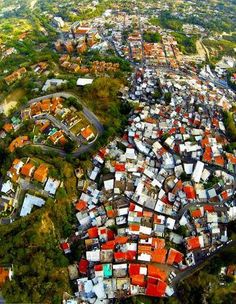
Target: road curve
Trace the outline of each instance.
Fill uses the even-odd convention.
[[[219,247],[207,257],[204,257],[199,263],[187,268],[186,270],[179,273],[177,275],[173,280],[172,282],[174,290],[176,291],[177,285],[179,282],[190,276],[197,271],[201,269],[206,261],[210,259],[216,255],[221,251],[225,250],[227,248],[236,246],[236,240],[232,241],[222,247]]]
[[[96,115],[89,110],[83,103],[83,113],[84,115],[87,119],[95,128],[97,132],[97,136],[96,139],[103,134],[104,130],[103,126],[100,122]],[[32,104],[33,103],[41,101],[42,99],[58,97],[62,97],[66,98],[73,97],[77,99],[79,99],[77,95],[71,93],[65,92],[57,92],[59,93],[55,93],[38,97],[30,100],[28,101],[28,105]],[[83,145],[77,148],[74,152],[70,153],[71,154],[76,157],[77,157],[82,154],[88,152],[94,144],[96,140],[94,140],[94,141],[85,145]],[[48,146],[41,144],[34,144],[33,147],[39,147],[43,150],[46,151],[50,151],[57,152],[60,156],[65,157],[68,153],[58,148]]]

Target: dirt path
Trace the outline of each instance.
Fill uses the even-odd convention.
[[[202,39],[202,38],[196,41],[196,48],[199,55],[203,57],[203,55],[205,59],[210,58],[210,54],[208,48],[203,44]]]
[[[196,47],[198,55],[204,58],[206,58],[206,54],[205,49],[204,49],[201,41],[199,40],[197,40],[196,43]]]

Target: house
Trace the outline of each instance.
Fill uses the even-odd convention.
[[[94,138],[95,136],[91,128],[90,127],[90,126],[85,127],[87,128],[83,128],[82,127],[81,132],[82,137],[88,141]]]
[[[20,79],[27,71],[25,67],[22,67],[6,77],[4,79],[8,85],[9,85],[18,79]]]
[[[11,279],[11,272],[9,268],[5,267],[0,267],[0,289],[1,289],[4,283],[9,279]]]
[[[27,215],[31,213],[32,209],[34,206],[41,207],[45,204],[45,200],[39,197],[35,196],[32,195],[27,193],[25,196],[22,207],[20,212],[20,216],[22,217]]]
[[[78,78],[77,81],[77,86],[84,86],[89,85],[93,83],[93,79],[87,78]]]
[[[64,242],[60,244],[61,249],[63,250],[65,254],[71,253],[70,244],[68,242]]]
[[[204,163],[200,161],[197,161],[196,165],[192,174],[192,180],[197,183],[199,183],[200,180],[204,169]]]
[[[29,140],[28,136],[20,136],[16,138],[10,143],[10,144],[8,148],[11,153],[15,151],[16,148],[20,148],[27,144],[29,141]]]
[[[9,193],[14,191],[13,185],[11,181],[9,180],[6,181],[6,182],[2,184],[1,192],[6,194],[10,194]]]
[[[62,85],[67,83],[67,80],[57,79],[48,79],[45,83],[43,87],[42,86],[42,91],[45,92],[50,89],[56,87],[60,87]]]
[[[21,174],[27,177],[31,177],[32,176],[35,169],[35,165],[29,162],[25,164],[24,164],[22,168],[21,169]]]
[[[42,164],[35,170],[34,175],[34,179],[39,182],[44,183],[46,181],[48,174],[48,166],[44,164]]]
[[[45,185],[44,190],[48,192],[49,194],[54,196],[60,184],[60,181],[52,178],[50,177],[49,177]]]
[[[202,234],[201,236],[191,237],[190,237],[186,239],[187,249],[190,250],[194,250],[199,249],[204,247],[204,240]]]
[[[12,132],[14,129],[13,124],[9,123],[5,123],[7,124],[3,124],[5,125],[2,127],[5,132],[8,133]]]

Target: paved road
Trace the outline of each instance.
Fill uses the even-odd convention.
[[[104,131],[103,125],[101,124],[99,120],[94,113],[92,113],[84,104],[83,106],[83,113],[84,115],[87,119],[95,128],[97,132],[97,134],[96,138],[92,142],[85,145],[82,145],[76,149],[77,150],[70,154],[74,155],[73,156],[77,157],[82,154],[89,151],[95,142],[98,136],[102,135]],[[43,100],[42,99],[57,97],[62,97],[66,98],[73,97],[77,99],[78,99],[78,96],[74,94],[66,92],[58,92],[60,93],[56,93],[42,96],[32,99],[27,103],[30,104]],[[68,154],[66,152],[58,148],[48,146],[39,144],[34,144],[36,145],[31,145],[33,146],[42,148],[42,150],[47,151],[52,151],[57,152],[60,156],[64,157]],[[56,123],[61,125],[60,126],[66,133],[71,135],[71,133],[67,127],[63,124],[58,121]],[[52,118],[51,115],[45,114],[54,123],[56,120],[53,116]],[[76,137],[76,141],[78,144],[78,139],[77,137],[73,135],[73,137]]]
[[[235,247],[236,245],[236,241],[232,241],[227,244],[219,248],[219,247],[213,252],[208,256],[203,258],[199,263],[194,265],[195,266],[189,267],[184,271],[181,272],[176,275],[172,282],[173,287],[176,291],[176,289],[178,283],[194,273],[194,272],[198,271],[202,266],[203,268],[204,263],[220,252],[226,249],[226,248]]]

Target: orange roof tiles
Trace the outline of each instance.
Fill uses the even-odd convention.
[[[199,237],[191,237],[187,239],[187,244],[188,250],[192,250],[200,248],[200,244]]]
[[[206,146],[205,149],[204,153],[203,154],[203,160],[207,162],[211,162],[212,160],[212,155],[211,157],[212,153],[212,150],[210,146]]]
[[[220,166],[223,167],[225,162],[223,156],[217,156],[213,159],[215,160],[215,164]]]
[[[2,127],[4,131],[8,133],[12,131],[13,131],[13,125],[9,123],[5,123],[7,124],[3,124],[5,125]]]
[[[227,156],[228,161],[235,165],[236,165],[236,156],[230,153],[226,153],[226,158]]]
[[[75,208],[76,206],[76,210],[82,211],[83,210],[87,208],[87,203],[85,201],[81,200],[79,200],[76,204]]]
[[[110,250],[108,249],[114,250],[116,243],[114,240],[110,240],[112,241],[107,241],[107,242],[102,244],[101,247],[103,250]]]
[[[136,274],[138,275],[134,275],[130,277],[131,279],[132,286],[133,285],[137,285],[143,287],[147,286],[146,285],[145,276],[141,274]]]
[[[165,247],[165,241],[164,239],[156,238],[152,238],[152,247],[154,247],[156,249],[160,249]]]
[[[223,191],[221,194],[221,197],[225,200],[227,200],[229,196],[228,197],[228,192],[227,191]]]
[[[115,165],[115,171],[118,172],[124,172],[125,170],[125,164],[121,164],[117,163]]]
[[[204,137],[201,142],[201,144],[203,148],[208,145],[209,145],[209,141],[208,137]]]
[[[212,212],[216,211],[215,210],[214,206],[210,205],[204,205],[204,211]]]
[[[44,165],[46,164],[41,164],[36,170],[34,173],[34,179],[39,182],[44,183],[46,181],[48,173],[48,166]]]
[[[10,143],[9,147],[9,151],[11,152],[14,152],[16,148],[20,148],[24,146],[29,139],[28,136],[20,136],[16,138]]]
[[[167,262],[165,262],[169,265],[173,265],[174,263],[178,263],[177,264],[181,262],[183,259],[184,255],[180,252],[172,248],[170,248],[168,255]]]
[[[87,140],[89,140],[93,135],[94,137],[94,134],[90,127],[89,126],[87,127],[83,130],[81,131],[81,135]]]
[[[196,199],[196,193],[193,186],[189,185],[185,185],[184,188],[184,192],[186,193],[186,197],[189,199]]]
[[[197,218],[202,217],[202,213],[200,209],[196,209],[196,210],[191,211],[191,215],[193,218]]]
[[[128,237],[122,236],[116,236],[115,239],[116,244],[126,244],[128,240]]]
[[[167,278],[167,273],[163,270],[152,264],[149,264],[148,267],[148,276],[161,279],[161,280],[165,281]]]
[[[29,162],[30,163],[25,164],[22,168],[21,170],[21,174],[26,175],[24,176],[30,177],[32,175],[33,171],[35,168],[34,164],[33,164]]]
[[[90,239],[95,238],[99,237],[98,236],[98,228],[96,227],[91,227],[93,228],[89,228],[87,232],[88,232],[88,235]]]
[[[160,249],[155,249],[152,253],[152,262],[154,262],[164,264],[166,260],[167,249],[163,248],[158,248]]]
[[[2,287],[2,286],[6,281],[9,277],[9,270],[2,267],[0,267],[0,287]]]

